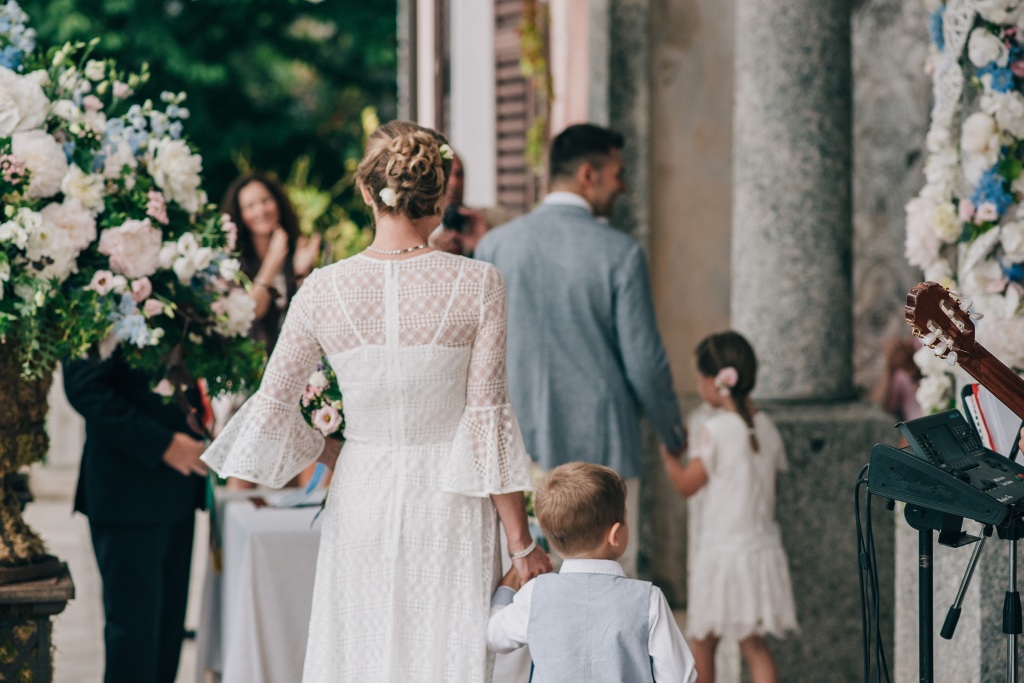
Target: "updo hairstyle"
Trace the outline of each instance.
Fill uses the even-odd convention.
[[[440,145],[447,145],[447,139],[438,132],[407,121],[391,121],[378,128],[369,138],[364,156],[357,169],[356,181],[368,189],[378,212],[400,214],[413,220],[441,214],[449,175],[452,167],[452,159],[443,159]],[[394,206],[389,206],[381,196],[381,191],[387,187],[395,192]]]

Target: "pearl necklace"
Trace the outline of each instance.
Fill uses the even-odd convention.
[[[366,247],[366,250],[385,255],[400,255],[429,247],[427,243],[422,243],[408,248],[388,250],[377,248],[371,245]]]

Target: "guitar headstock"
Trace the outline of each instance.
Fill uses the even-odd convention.
[[[936,356],[946,359],[951,366],[962,360],[969,358],[976,345],[974,320],[982,318],[981,314],[971,312],[972,300],[964,300],[935,282],[923,282],[911,289],[907,296],[905,314],[907,323],[912,326],[914,335],[921,338],[922,344],[933,349]]]

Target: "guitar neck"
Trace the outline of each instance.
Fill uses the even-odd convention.
[[[969,356],[962,358],[959,362],[960,366],[980,384],[986,388],[1017,416],[1024,420],[1024,381],[1014,372],[979,344],[975,344]]]

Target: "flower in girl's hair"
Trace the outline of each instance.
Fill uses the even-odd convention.
[[[393,189],[389,187],[385,187],[379,191],[379,195],[383,203],[388,206],[394,208],[397,204],[397,192]]]
[[[715,377],[714,384],[720,395],[724,397],[729,395],[731,389],[738,383],[738,371],[733,367],[729,366],[721,369]]]
[[[454,160],[454,151],[448,144],[444,143],[439,146],[439,150],[441,157],[445,160]]]

